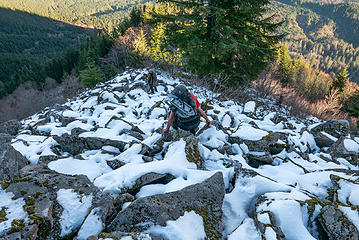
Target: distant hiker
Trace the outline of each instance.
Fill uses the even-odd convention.
[[[148,68],[147,71],[148,69],[147,79],[150,89],[150,90],[152,94],[156,91],[157,93],[157,86],[156,88],[157,82],[157,78],[156,74],[153,70]]]
[[[172,124],[174,129],[180,128],[184,130],[190,131],[191,133],[195,134],[197,128],[200,123],[200,116],[204,117],[207,125],[213,124],[205,113],[201,108],[200,104],[195,96],[187,90],[187,88],[183,85],[178,85],[172,92],[169,97],[165,99],[165,103],[170,106],[170,111],[168,120],[167,127],[162,130],[162,134],[168,132]]]

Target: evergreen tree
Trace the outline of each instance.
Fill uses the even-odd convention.
[[[166,57],[166,51],[164,48],[166,41],[165,28],[163,24],[159,23],[160,24],[157,24],[153,30],[151,40],[150,39],[151,47],[150,45],[151,52],[151,56],[155,61],[164,60]]]
[[[338,92],[343,92],[345,87],[349,80],[348,76],[349,76],[348,72],[346,67],[345,66],[344,70],[337,74],[335,78],[331,87],[331,90],[337,89],[340,91]]]
[[[149,57],[150,53],[146,38],[146,35],[142,29],[141,30],[139,36],[135,39],[133,44],[134,52],[140,56],[145,58],[148,57]]]
[[[349,113],[350,116],[354,117],[359,118],[359,90],[358,90],[353,94],[344,102],[342,110]],[[357,121],[357,127],[359,130],[359,121]]]
[[[157,1],[178,7],[176,14],[153,14],[154,21],[159,21],[166,24],[169,41],[176,44],[185,52],[188,66],[200,75],[209,74],[218,74],[222,72],[232,76],[232,84],[237,81],[244,82],[255,79],[258,75],[274,57],[276,52],[276,45],[278,41],[282,36],[272,35],[280,23],[273,23],[273,16],[265,17],[269,0],[249,0],[245,1],[239,0],[210,0],[206,1],[200,0],[159,0]]]
[[[104,80],[104,74],[100,68],[94,61],[90,60],[86,65],[86,69],[85,69],[80,72],[80,76],[82,80],[82,84],[86,87],[93,88],[98,83]]]

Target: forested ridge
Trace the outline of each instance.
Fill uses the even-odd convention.
[[[118,26],[124,18],[128,15],[127,11],[138,4],[150,1],[148,0],[86,0],[84,1],[68,0],[0,0],[0,7],[8,8],[14,10],[19,10],[36,14],[40,16],[52,18],[61,21],[82,25],[91,26],[98,29],[103,29],[112,30]]]
[[[41,82],[39,74],[34,78],[27,79],[26,72],[40,68],[39,66],[44,64],[64,53],[70,47],[77,47],[85,40],[94,34],[94,30],[71,25],[61,22],[31,14],[19,11],[13,11],[8,9],[0,8],[0,97],[12,92],[18,85],[28,80]]]
[[[288,33],[284,39],[284,41],[287,45],[292,56],[297,57],[303,56],[314,68],[324,71],[333,77],[347,66],[351,81],[359,82],[359,3],[352,1],[348,2],[338,1],[307,1],[285,0],[278,0],[273,3],[272,8],[277,13],[286,21],[279,31]]]

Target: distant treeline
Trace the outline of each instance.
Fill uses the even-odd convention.
[[[9,8],[15,10],[19,10],[58,20],[82,25],[91,26],[98,29],[105,29],[110,30],[115,29],[128,14],[128,10],[140,3],[144,3],[152,0],[115,0],[117,1],[109,0],[81,0],[83,1],[72,0],[0,0],[0,7]]]
[[[348,3],[332,4],[328,3],[323,5],[326,1],[313,1],[277,0],[273,5],[273,9],[287,21],[280,32],[287,32],[287,36],[283,41],[287,43],[290,52],[292,56],[302,56],[315,68],[324,71],[333,77],[346,67],[350,75],[349,76],[352,81],[359,82],[359,3]]]

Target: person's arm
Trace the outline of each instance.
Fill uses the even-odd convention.
[[[166,128],[162,130],[162,134],[163,134],[169,131],[169,129],[171,126],[174,120],[174,113],[171,109],[170,112],[170,113]]]
[[[209,119],[205,112],[200,108],[202,107],[198,107],[198,110],[203,117],[205,118],[206,122],[207,125],[211,125],[212,123]]]

